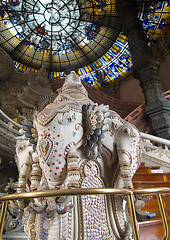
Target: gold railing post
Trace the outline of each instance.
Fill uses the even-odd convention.
[[[130,212],[131,220],[132,224],[132,228],[134,237],[134,240],[138,240],[141,238],[139,238],[138,223],[136,217],[135,207],[133,197],[133,193],[129,193],[131,194],[128,194],[128,200]]]
[[[162,239],[163,240],[167,240],[168,238],[168,233],[169,235],[168,230],[168,225],[164,209],[162,200],[161,195],[162,194],[156,194],[157,196],[158,203],[162,219],[164,230],[164,235]]]
[[[7,207],[8,201],[3,201],[2,204],[1,212],[0,219],[0,240],[2,238],[3,230],[5,219]]]

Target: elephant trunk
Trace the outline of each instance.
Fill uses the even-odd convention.
[[[76,149],[74,144],[70,149],[66,157],[67,161],[67,167],[68,177],[67,175],[68,182],[67,184],[68,188],[78,188],[79,186],[80,175],[79,170],[79,156],[77,154]]]
[[[42,175],[42,171],[39,164],[39,160],[37,152],[35,152],[32,156],[33,161],[32,165],[31,178],[31,183],[30,190],[32,191],[37,190],[38,186],[39,186]]]
[[[132,177],[131,168],[131,162],[132,164],[131,155],[127,152],[129,151],[122,150],[118,150],[119,163],[121,175],[124,183],[124,187],[129,189],[133,189]]]

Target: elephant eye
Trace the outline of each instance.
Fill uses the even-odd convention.
[[[70,116],[68,119],[69,124],[70,123],[72,122],[72,118]]]
[[[124,128],[123,131],[128,134],[130,135],[130,131],[131,132],[129,128]]]
[[[21,145],[19,148],[20,151],[23,151],[26,147],[26,145]]]

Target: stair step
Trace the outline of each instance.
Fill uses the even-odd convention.
[[[133,178],[133,181],[170,181],[170,173],[136,173]]]
[[[164,233],[163,227],[162,220],[149,220],[151,221],[144,222],[140,222],[139,225],[139,230],[140,240],[159,240],[163,238],[163,231]],[[170,228],[170,217],[167,218],[168,224],[169,230]]]
[[[140,240],[159,240],[163,238],[164,232],[161,216],[159,209],[159,207],[156,195],[153,195],[153,199],[146,203],[144,208],[142,208],[142,211],[154,212],[157,215],[152,219],[148,219],[142,216],[142,222],[139,223],[139,228]],[[133,182],[134,188],[145,188],[166,187],[170,187],[170,174],[168,173],[151,173],[151,170],[159,170],[160,168],[161,167],[153,166],[147,167],[146,168],[145,163],[142,163],[134,176],[132,180]],[[170,230],[170,194],[162,194],[161,196],[166,215],[168,222],[168,226]],[[168,239],[170,240],[170,236]]]
[[[148,188],[163,187],[170,187],[170,181],[135,181],[137,180],[133,181],[134,188],[143,188],[141,189]]]
[[[140,166],[136,172],[136,174],[139,173],[151,173],[151,170],[158,170],[161,168],[159,167],[145,167],[147,166],[142,167]]]
[[[145,204],[144,208],[142,208],[143,211],[154,212],[159,211],[159,208],[157,198],[155,195],[150,201],[146,203]],[[170,195],[168,194],[163,195],[161,196],[162,198],[163,203],[164,207],[164,208],[169,209],[170,209]]]

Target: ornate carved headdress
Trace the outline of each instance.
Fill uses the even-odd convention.
[[[72,72],[68,75],[67,75],[64,83],[62,87],[58,90],[59,94],[70,95],[74,96],[76,99],[76,94],[82,94],[86,97],[88,97],[88,93],[84,86],[83,86],[79,77],[74,71],[70,71]],[[72,95],[73,94],[75,95]]]

